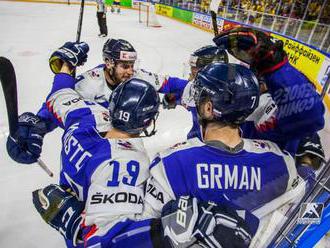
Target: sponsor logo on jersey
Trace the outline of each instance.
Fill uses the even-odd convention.
[[[99,192],[96,192],[91,198],[91,205],[100,204],[108,204],[125,203],[138,204],[142,204],[143,206],[143,198],[137,194],[125,192],[120,192],[109,194],[103,194]]]
[[[62,103],[62,105],[67,106],[71,106],[71,104],[74,104],[84,99],[80,98],[82,97],[78,97],[71,99],[68,101]]]
[[[147,187],[147,193],[148,193],[157,200],[161,202],[163,205],[164,203],[164,197],[162,192],[158,192],[155,186],[150,183],[149,183]]]
[[[105,97],[104,93],[103,95],[99,95],[94,97],[94,101],[95,99],[96,101],[101,99]]]
[[[302,203],[302,204],[300,208],[299,217],[297,221],[300,224],[320,224],[322,216],[322,213],[324,208],[324,204],[322,203],[315,203],[312,202],[308,203]]]

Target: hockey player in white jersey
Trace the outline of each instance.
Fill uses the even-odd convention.
[[[106,112],[100,105],[82,98],[74,89],[75,79],[69,74],[73,67],[65,62],[61,68],[60,73],[55,76],[51,92],[47,98],[47,105],[50,112],[61,122],[65,132],[62,139],[62,169],[61,174],[62,182],[61,187],[56,185],[50,185],[33,193],[33,201],[36,208],[46,222],[59,231],[68,240],[68,246],[75,245],[79,245],[80,240],[85,247],[163,247],[168,241],[170,245],[179,245],[185,243],[191,243],[219,242],[225,235],[232,234],[233,242],[239,242],[244,245],[249,243],[251,235],[242,218],[234,212],[228,210],[224,207],[218,207],[214,204],[203,203],[197,203],[196,199],[183,198],[168,204],[161,218],[153,219],[137,220],[144,210],[144,187],[149,174],[149,162],[141,140],[139,136],[144,132],[147,136],[152,135],[146,130],[149,125],[155,121],[158,113],[159,99],[154,87],[145,81],[133,78],[118,86],[110,96],[109,107],[110,118],[112,127],[110,127]],[[216,222],[225,216],[239,224],[240,231],[236,235],[237,229],[228,228],[222,223]],[[79,49],[78,58],[86,54],[85,43],[75,44]],[[187,217],[178,222],[175,214],[182,217],[182,213]],[[77,198],[63,189],[72,189]],[[179,230],[181,235],[170,235]],[[80,214],[84,208],[84,215]]]
[[[280,150],[276,144],[269,141],[246,139],[241,138],[239,126],[254,110],[258,106],[259,96],[259,88],[257,79],[250,70],[240,65],[218,63],[214,63],[207,66],[199,72],[194,82],[194,99],[202,128],[203,141],[197,138],[188,140],[160,153],[153,161],[150,167],[151,178],[148,185],[146,199],[146,207],[153,215],[157,216],[166,202],[182,195],[191,195],[200,200],[211,200],[219,204],[224,197],[239,206],[255,212],[257,216],[263,217],[293,198],[285,197],[289,191],[293,193],[299,181],[294,159],[287,153]],[[256,247],[263,247],[261,243],[255,241]],[[230,245],[230,240],[223,240],[224,244]],[[258,233],[263,232],[259,228]]]

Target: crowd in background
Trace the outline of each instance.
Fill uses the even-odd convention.
[[[226,11],[227,11],[226,15],[235,15],[238,9],[240,13],[249,11],[252,16],[256,17],[262,13],[298,19],[303,19],[307,21],[316,21],[319,17],[319,23],[330,24],[330,3],[325,3],[323,10],[322,8],[323,2],[329,0],[311,0],[308,5],[308,0],[251,0],[253,1],[245,0],[222,0],[220,4],[218,13],[220,17]],[[195,11],[207,13],[209,10],[210,0],[161,0],[161,3],[163,3],[178,7]],[[321,12],[320,18],[319,16],[319,12]],[[305,15],[306,8],[307,10]]]

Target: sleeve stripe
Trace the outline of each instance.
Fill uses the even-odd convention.
[[[94,224],[95,225],[92,225],[90,230],[89,231],[85,236],[84,234],[84,241],[86,241],[98,231],[98,227]]]
[[[63,123],[62,118],[55,112],[54,111],[52,103],[51,105],[52,101],[50,100],[49,99],[46,103],[47,108],[50,113],[53,114],[54,117],[61,123]]]
[[[149,171],[150,170],[160,162],[161,160],[159,156],[157,156],[152,162],[149,167]]]

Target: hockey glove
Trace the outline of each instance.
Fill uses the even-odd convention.
[[[84,203],[78,200],[76,196],[72,193],[63,189],[60,185],[51,184],[46,187],[42,189],[35,190],[32,194],[33,199],[33,203],[36,209],[44,220],[44,221],[63,235],[67,239],[72,240],[75,245],[79,237],[80,225],[82,221],[82,217],[81,214],[84,209]]]
[[[258,74],[263,74],[274,69],[279,67],[281,63],[287,61],[286,53],[283,50],[283,42],[279,41],[273,42],[269,34],[255,29],[244,27],[238,27],[240,28],[235,28],[216,36],[213,40],[218,47],[222,49],[227,49],[228,52],[236,58],[244,62],[249,64],[252,68],[256,70]]]
[[[40,156],[42,149],[43,140],[44,136],[47,132],[46,123],[37,116],[30,112],[26,112],[19,116],[18,121],[18,127],[16,132],[13,136],[9,136],[7,140],[7,151],[10,157],[15,161],[19,163],[28,164],[35,163]]]
[[[312,135],[304,138],[300,141],[296,154],[296,160],[298,164],[306,164],[310,166],[315,170],[320,168],[323,162],[325,162],[325,157],[321,142],[319,135],[316,133]]]
[[[276,116],[278,108],[275,102],[269,93],[265,93],[260,95],[259,104],[252,114],[248,116],[247,121],[253,121],[256,129],[260,132],[265,132],[274,128],[277,122],[277,120]]]
[[[52,71],[55,74],[59,73],[64,62],[68,63],[70,65],[74,68],[78,66],[83,65],[87,60],[89,48],[88,44],[84,42],[77,43],[75,42],[66,42],[64,45],[54,52],[52,54],[49,60],[49,64]]]
[[[252,238],[256,231],[259,223],[258,219],[251,214],[249,214],[249,221],[255,227],[249,228],[245,222],[231,207],[219,206],[213,203],[206,203],[204,202],[198,203],[196,198],[191,198],[186,196],[170,202],[165,205],[162,212],[162,223],[164,235],[167,245],[171,247],[188,247],[195,243],[205,247],[248,247]]]
[[[162,105],[164,109],[173,109],[175,108],[177,104],[176,103],[176,95],[173,93],[168,93],[166,94],[165,94],[162,100]]]

